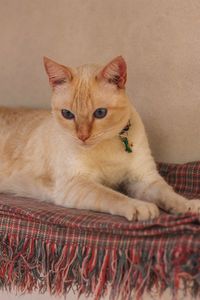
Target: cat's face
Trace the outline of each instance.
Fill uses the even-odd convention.
[[[126,64],[122,57],[118,57],[102,68],[98,66],[88,65],[83,66],[76,69],[72,69],[58,64],[47,58],[44,59],[45,66],[49,79],[51,85],[53,89],[52,102],[52,109],[55,119],[66,133],[71,136],[76,143],[83,146],[92,146],[104,140],[118,135],[121,130],[125,127],[128,122],[130,115],[130,103],[125,93],[126,71]]]

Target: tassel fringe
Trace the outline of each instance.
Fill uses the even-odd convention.
[[[9,291],[13,290],[19,293],[30,293],[33,291],[38,291],[42,293],[48,292],[53,295],[65,295],[72,289],[80,295],[92,296],[94,300],[98,300],[110,291],[110,300],[120,299],[125,300],[135,299],[140,300],[145,291],[159,295],[163,293],[166,288],[170,287],[172,292],[172,300],[176,299],[179,288],[184,289],[185,296],[189,293],[190,297],[195,297],[200,296],[200,251],[194,253],[193,249],[186,249],[167,247],[158,250],[156,245],[141,247],[137,247],[133,249],[106,249],[70,244],[61,245],[54,243],[50,243],[37,239],[31,239],[9,236],[5,237],[0,237],[0,288]]]

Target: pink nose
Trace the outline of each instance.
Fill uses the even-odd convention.
[[[79,139],[83,141],[84,143],[89,137],[89,133],[79,132],[77,135]]]

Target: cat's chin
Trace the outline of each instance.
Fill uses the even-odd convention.
[[[95,147],[96,145],[96,143],[85,143],[83,142],[81,143],[82,142],[78,143],[78,146],[83,149],[90,149]]]
[[[77,142],[78,147],[80,147],[82,149],[89,149],[94,148],[97,144],[98,143],[87,142],[83,142],[79,141],[81,142]]]

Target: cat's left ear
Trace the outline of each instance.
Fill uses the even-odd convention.
[[[106,65],[100,72],[97,76],[97,80],[103,80],[111,84],[113,84],[117,86],[117,87],[121,89],[125,88],[125,85],[127,77],[127,68],[126,63],[122,56],[118,56]]]

